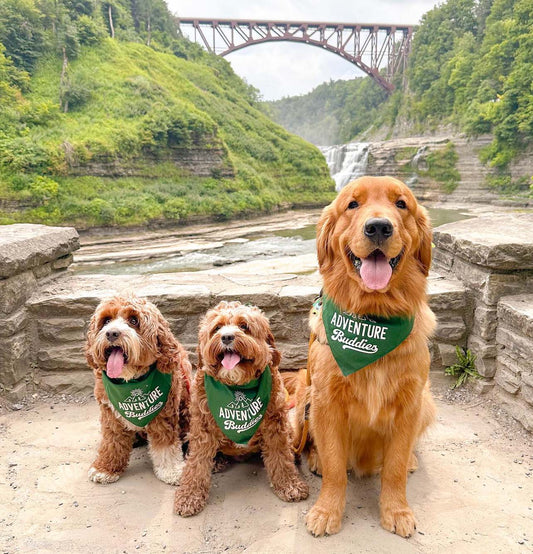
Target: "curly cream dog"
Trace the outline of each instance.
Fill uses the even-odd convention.
[[[308,497],[308,486],[298,475],[291,446],[291,430],[287,418],[285,392],[278,368],[281,356],[276,348],[267,318],[258,308],[246,306],[238,302],[222,302],[207,313],[200,325],[198,350],[199,366],[192,389],[191,410],[191,429],[189,435],[189,453],[175,498],[175,512],[183,516],[191,516],[201,511],[207,503],[215,457],[218,452],[231,456],[242,456],[260,451],[275,494],[284,501],[298,501]],[[219,392],[228,396],[213,406]]]
[[[167,322],[154,304],[132,295],[114,297],[101,302],[91,319],[87,336],[86,351],[87,362],[93,369],[95,377],[95,397],[100,406],[101,438],[98,454],[89,471],[89,479],[98,483],[111,483],[117,481],[127,467],[136,432],[146,434],[156,477],[169,484],[177,484],[183,465],[182,440],[188,431],[191,367],[187,353],[173,335]],[[122,400],[115,400],[115,394],[122,394]]]

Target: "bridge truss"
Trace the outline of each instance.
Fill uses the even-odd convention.
[[[400,71],[405,69],[413,35],[413,26],[373,24],[361,24],[310,22],[208,19],[192,18],[179,18],[180,26],[193,27],[195,41],[203,44],[209,52],[224,56],[242,48],[261,43],[277,41],[287,41],[305,43],[331,51],[352,63],[371,77],[382,87],[390,93],[394,89],[393,78]]]

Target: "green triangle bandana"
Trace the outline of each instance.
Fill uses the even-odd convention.
[[[209,409],[219,427],[226,437],[238,444],[245,445],[253,437],[262,421],[269,402],[272,385],[272,378],[270,369],[268,365],[260,377],[244,385],[229,386],[219,382],[209,375],[204,374],[204,382]]]
[[[171,385],[172,377],[171,373],[160,373],[155,364],[150,367],[148,373],[139,378],[128,381],[121,379],[110,379],[104,370],[101,374],[105,390],[113,407],[127,420],[138,427],[144,427],[154,419],[166,404]]]
[[[413,327],[414,317],[398,317],[386,318],[370,315],[358,316],[342,310],[328,297],[324,295],[322,301],[322,319],[325,327],[328,344],[336,361],[344,376],[347,376],[361,369],[378,360],[396,348],[408,337]]]

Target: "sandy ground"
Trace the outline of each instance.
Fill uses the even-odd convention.
[[[0,417],[0,551],[12,553],[40,552],[91,553],[178,552],[182,553],[241,552],[264,553],[338,553],[371,552],[379,553],[450,552],[456,553],[531,552],[533,548],[533,455],[532,436],[499,415],[487,402],[462,394],[452,402],[443,381],[434,387],[439,409],[438,422],[417,447],[420,467],[408,482],[408,498],[419,522],[415,536],[406,540],[380,529],[378,504],[379,478],[359,479],[349,477],[346,512],[340,534],[316,540],[305,531],[304,516],[317,497],[321,479],[309,473],[303,463],[302,470],[312,487],[309,500],[296,504],[285,504],[272,494],[260,460],[239,463],[214,476],[208,507],[199,515],[185,520],[172,514],[173,488],[156,480],[145,448],[135,449],[128,472],[116,483],[104,486],[88,482],[87,473],[98,442],[98,410],[94,400],[80,402],[58,398],[37,399],[17,411],[5,411]]]

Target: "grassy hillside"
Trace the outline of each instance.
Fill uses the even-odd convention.
[[[176,40],[167,48],[130,41],[99,37],[97,41],[81,42],[65,64],[65,57],[50,48],[39,53],[32,62],[31,76],[0,52],[0,123],[4,123],[0,136],[0,223],[27,221],[54,224],[74,224],[81,227],[103,225],[133,225],[166,220],[181,220],[197,216],[231,217],[290,205],[325,204],[333,197],[333,186],[324,159],[317,149],[269,120],[255,105],[253,90],[235,75],[226,61],[199,51],[191,44]],[[201,165],[206,157],[220,160],[199,175],[194,166],[185,169],[178,159],[190,157]]]

